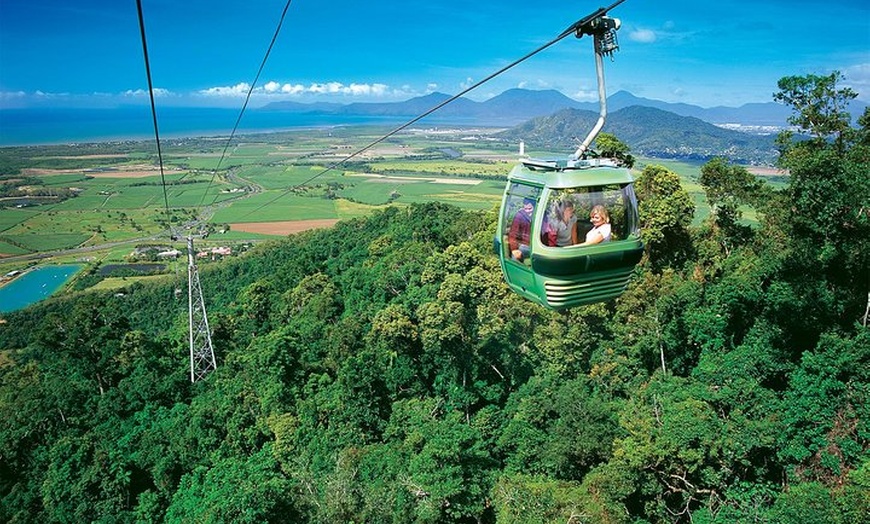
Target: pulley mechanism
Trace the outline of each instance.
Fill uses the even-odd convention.
[[[617,30],[621,27],[621,20],[605,16],[600,16],[581,26],[577,27],[575,34],[576,38],[582,38],[583,34],[593,36],[594,42],[595,52],[601,55],[612,57],[613,53],[618,50]]]

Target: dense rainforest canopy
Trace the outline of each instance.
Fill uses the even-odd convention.
[[[790,171],[788,188],[773,191],[740,167],[718,159],[703,166],[700,182],[714,211],[701,227],[691,227],[694,206],[674,173],[653,165],[643,170],[637,184],[646,254],[626,293],[617,300],[556,313],[535,306],[507,291],[491,249],[497,212],[476,213],[438,204],[393,208],[325,230],[297,235],[201,270],[219,368],[194,385],[188,379],[186,303],[173,295],[174,284],[133,286],[125,296],[93,292],[57,299],[7,316],[0,333],[6,363],[0,370],[0,521],[36,522],[599,523],[683,522],[862,523],[870,511],[870,335],[867,325],[870,257],[870,117],[866,112],[852,128],[841,103],[854,95],[830,77],[789,77],[780,81],[780,100],[795,107],[796,123],[810,138],[780,137],[781,164]],[[758,222],[751,228],[743,217],[749,211]]]

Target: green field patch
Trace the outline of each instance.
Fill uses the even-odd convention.
[[[221,171],[236,167],[248,166],[263,163],[263,156],[247,156],[232,154],[232,146],[218,167],[221,154],[204,156],[189,156],[185,158],[178,157],[175,161],[178,165],[182,165],[190,169],[212,171],[220,167]]]
[[[167,189],[167,198],[170,207],[196,207],[207,205],[236,197],[239,194],[234,194],[223,192],[228,187],[223,184],[216,184],[198,183],[196,184],[190,184],[174,186]]]
[[[22,208],[21,209],[13,208],[0,208],[0,232],[7,230],[32,218],[40,214],[40,211]]]
[[[27,254],[31,252],[19,246],[11,244],[2,240],[3,236],[0,236],[0,255],[11,256]]]
[[[339,197],[365,204],[372,205],[383,205],[389,202],[393,193],[397,192],[404,194],[417,191],[411,188],[414,185],[421,186],[420,182],[411,182],[413,183],[402,182],[384,183],[375,179],[360,179],[360,182],[340,190],[336,193]]]
[[[384,206],[373,206],[342,199],[334,201],[339,220],[361,217],[369,215],[376,209],[383,209]]]
[[[49,211],[31,217],[26,221],[7,230],[6,235],[29,235],[32,231],[82,235],[92,238],[92,242],[127,240],[159,231],[163,228],[157,223],[157,219],[165,219],[166,216],[162,209],[127,210],[99,210]]]
[[[60,186],[65,187],[71,184],[75,184],[80,187],[84,183],[89,183],[91,179],[84,174],[68,173],[61,173],[57,174],[42,174],[37,177],[47,186]]]
[[[91,235],[71,233],[41,233],[31,232],[31,233],[12,235],[4,235],[0,240],[5,241],[32,251],[50,251],[62,249],[69,249],[77,247],[89,239]]]
[[[83,193],[78,196],[59,203],[51,207],[51,211],[75,211],[99,209],[103,207],[106,201],[110,199],[111,195],[87,194]]]
[[[324,186],[330,183],[341,183],[343,179],[341,171],[331,171],[324,173],[324,168],[317,166],[294,166],[290,167],[272,166],[258,166],[241,169],[238,176],[252,181],[266,189],[286,189],[303,184],[310,186],[317,185]]]
[[[370,205],[383,205],[390,202],[406,203],[440,201],[454,204],[466,208],[489,209],[492,203],[500,199],[504,186],[499,182],[489,180],[474,184],[462,183],[468,179],[456,178],[456,183],[450,183],[450,178],[436,177],[376,177],[366,178],[360,176],[352,178],[359,181],[352,186],[344,188],[337,192],[340,197]]]
[[[258,143],[240,143],[232,148],[232,157],[252,157],[261,159],[276,150],[277,145]]]
[[[423,160],[419,161],[407,160],[388,160],[375,163],[371,168],[375,172],[385,174],[401,173],[443,176],[482,177],[490,178],[494,177],[505,178],[513,165],[508,163],[475,163],[458,160]]]
[[[143,186],[148,185],[155,186],[170,185],[181,182],[190,182],[197,177],[192,176],[187,172],[172,171],[165,173],[163,177],[160,176],[159,172],[155,172],[153,176],[137,177],[130,177],[114,179],[110,178],[104,178],[96,179],[101,181],[112,180],[114,185],[125,186]]]
[[[291,193],[275,191],[267,191],[233,203],[228,207],[218,210],[212,219],[214,223],[259,222],[295,220],[324,219],[338,218],[335,208],[334,201],[323,198],[298,196]]]
[[[157,282],[175,278],[171,275],[162,274],[164,275],[135,276],[121,277],[109,277],[102,280],[99,283],[87,289],[97,291],[110,291],[124,289],[138,282]]]
[[[253,240],[270,240],[275,239],[273,235],[262,234],[258,233],[238,231],[235,231],[231,229],[231,230],[224,233],[214,234],[208,237],[211,242],[235,242]]]

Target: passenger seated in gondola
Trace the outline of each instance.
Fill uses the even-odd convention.
[[[547,245],[551,246],[564,247],[578,244],[577,219],[574,213],[574,204],[569,200],[564,200],[557,205],[555,211],[555,216],[551,217],[548,223],[548,238]]]
[[[515,215],[508,233],[508,241],[511,252],[512,259],[518,261],[524,261],[530,254],[530,239],[532,214],[534,210],[534,200],[530,198],[523,199],[523,206]]]
[[[610,217],[608,212],[604,206],[600,205],[595,205],[590,212],[590,221],[593,227],[587,232],[585,241],[578,245],[583,246],[587,246],[610,241],[611,237],[611,232]]]

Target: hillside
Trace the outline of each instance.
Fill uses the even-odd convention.
[[[633,154],[652,157],[706,160],[716,156],[724,156],[738,163],[759,164],[773,164],[777,155],[773,137],[752,135],[715,126],[693,117],[685,117],[651,107],[631,106],[611,112],[608,116],[603,131],[615,135],[631,147]],[[525,141],[528,147],[546,150],[572,152],[585,137],[598,119],[598,113],[573,109],[565,109],[552,115],[536,118],[502,133],[500,137],[513,142]]]
[[[870,331],[855,324],[867,283],[837,281],[841,266],[822,268],[813,256],[813,281],[804,281],[793,248],[815,249],[815,238],[786,250],[776,242],[757,243],[733,226],[687,231],[678,202],[688,202],[674,175],[653,166],[640,175],[641,220],[648,252],[627,292],[618,300],[554,314],[508,292],[491,251],[495,215],[434,204],[397,208],[262,246],[243,257],[205,268],[201,273],[219,367],[197,385],[188,381],[186,302],[174,296],[173,283],[132,285],[123,292],[95,292],[54,300],[8,316],[0,328],[0,520],[7,522],[369,522],[487,524],[569,521],[580,513],[593,522],[670,522],[677,513],[691,514],[695,522],[857,523],[869,509],[867,440]],[[782,238],[777,232],[759,231],[758,238]]]
[[[717,158],[701,167],[696,181],[712,211],[695,226],[693,201],[678,175],[659,165],[647,165],[635,177],[639,233],[645,250],[624,293],[615,299],[553,313],[509,291],[492,248],[499,215],[493,209],[472,211],[441,203],[392,204],[370,214],[253,247],[240,256],[202,265],[199,271],[218,367],[193,384],[189,377],[188,302],[177,290],[184,276],[54,297],[0,317],[0,522],[390,523],[395,524],[670,523],[863,524],[870,511],[870,223],[867,219],[870,121],[852,134],[836,114],[829,135],[782,144],[781,163],[790,173],[783,186],[765,184],[742,167]],[[578,258],[596,251],[574,246]]]

